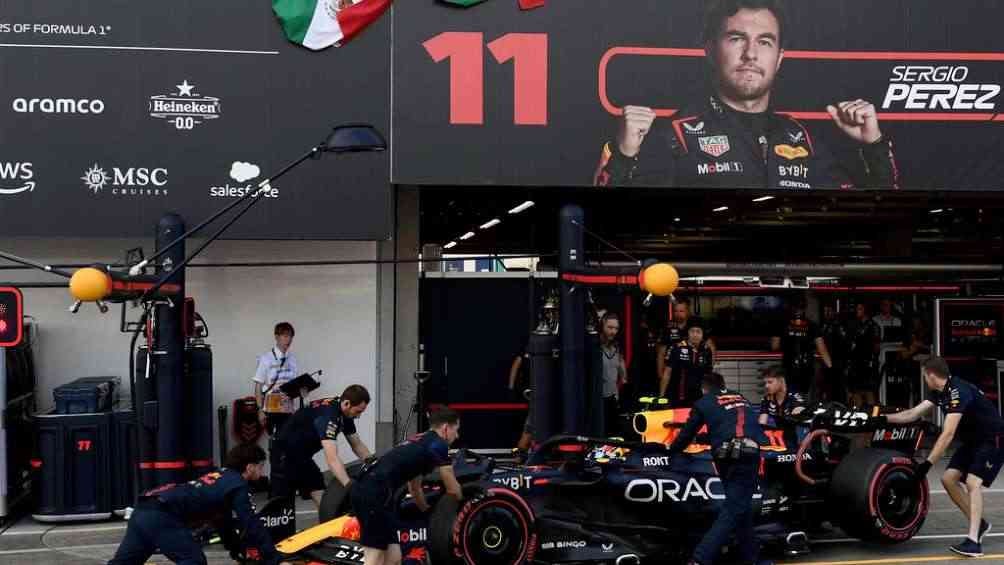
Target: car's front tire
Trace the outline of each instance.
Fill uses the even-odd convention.
[[[443,496],[434,509],[430,521],[430,557],[432,563],[463,563],[467,565],[518,565],[530,561],[537,549],[537,540],[532,510],[517,493],[493,483],[477,483],[464,487],[464,500],[459,501],[449,496]]]

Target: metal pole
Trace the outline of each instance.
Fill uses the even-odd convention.
[[[320,154],[321,146],[315,146],[299,158],[287,165],[272,177],[265,179],[258,184],[257,190],[245,194],[186,232],[179,235],[172,241],[168,242],[151,257],[136,264],[130,270],[130,274],[135,275],[143,268],[159,258],[221,216],[246,200],[252,198],[257,198],[261,192],[273,182],[281,177],[305,160]],[[247,211],[247,208],[238,214],[238,217]]]

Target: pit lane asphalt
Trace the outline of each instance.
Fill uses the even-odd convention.
[[[891,565],[934,564],[965,560],[1004,565],[1004,477],[984,495],[985,517],[995,526],[983,542],[984,558],[968,559],[951,553],[947,548],[962,539],[967,527],[961,514],[951,501],[938,480],[945,464],[941,464],[931,471],[932,502],[929,514],[919,535],[906,543],[893,546],[867,544],[855,539],[848,539],[838,528],[812,537],[812,554],[801,558],[777,561],[786,565]],[[0,533],[0,565],[89,565],[104,564],[112,557],[124,532],[125,523],[121,520],[75,525],[42,524],[25,517]],[[309,501],[297,501],[297,524],[300,529],[316,524],[316,513]],[[210,547],[206,552],[209,565],[233,563],[224,551]],[[154,556],[149,563],[171,563],[161,556]]]

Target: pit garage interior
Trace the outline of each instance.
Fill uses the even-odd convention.
[[[400,437],[423,425],[420,406],[446,404],[458,408],[464,416],[463,445],[504,459],[518,438],[526,410],[526,398],[507,389],[509,366],[540,319],[540,307],[554,289],[559,210],[569,202],[582,206],[586,220],[585,253],[590,266],[626,266],[652,258],[676,264],[682,279],[676,296],[691,299],[695,312],[716,327],[714,310],[750,304],[751,297],[776,297],[775,317],[793,297],[809,295],[809,318],[818,319],[823,304],[835,304],[843,316],[858,300],[873,305],[889,297],[903,318],[931,316],[936,298],[996,297],[1002,294],[1001,228],[1004,199],[993,195],[844,192],[799,195],[746,191],[638,191],[582,190],[409,187],[396,187],[396,252],[385,255],[418,284],[418,374],[398,378],[395,401]],[[781,562],[850,564],[950,562],[943,545],[957,537],[963,522],[940,485],[932,481],[932,508],[919,537],[895,547],[865,545],[834,527],[812,535],[812,555]],[[95,564],[110,558],[125,527],[121,521],[74,525],[42,524],[24,518],[6,526],[0,538],[0,560],[9,563]],[[759,395],[758,372],[778,358],[745,354],[766,352],[768,339],[763,323],[722,329],[718,367],[730,380],[751,379],[741,384],[749,396]],[[629,371],[633,378],[646,366],[640,320],[665,321],[669,303],[656,297],[646,308],[636,287],[595,288],[597,305],[619,312],[634,311],[620,338],[634,340]],[[969,360],[973,370],[986,378],[987,393],[997,398],[996,362]],[[987,490],[987,519],[1004,521],[1004,489]],[[297,508],[298,527],[312,525],[317,518],[311,505],[301,500]],[[210,563],[230,562],[224,551],[208,550]],[[1004,563],[1004,553],[987,548],[987,561]]]
[[[822,194],[785,194],[744,191],[646,191],[626,193],[586,190],[572,194],[541,190],[425,188],[420,193],[422,251],[472,259],[425,263],[421,283],[421,339],[428,378],[423,393],[426,402],[451,404],[462,410],[465,418],[464,442],[500,455],[515,444],[523,423],[525,399],[506,388],[510,365],[541,318],[540,307],[554,289],[559,209],[571,201],[583,207],[586,219],[585,253],[591,266],[621,266],[652,258],[672,262],[680,271],[681,287],[674,296],[690,298],[695,314],[705,320],[718,344],[717,369],[747,396],[758,399],[763,392],[760,371],[779,362],[780,356],[767,354],[769,329],[785,315],[778,311],[740,314],[769,297],[784,304],[807,296],[809,318],[819,322],[823,305],[834,305],[843,321],[853,315],[855,303],[866,303],[874,314],[883,298],[891,300],[905,324],[919,319],[931,340],[937,299],[996,297],[1002,293],[1000,212],[1004,199],[983,194],[944,194],[841,192]],[[894,548],[861,545],[835,528],[813,535],[813,554],[794,563],[906,563],[951,561],[943,547],[964,524],[932,471],[932,507],[919,537]],[[665,323],[669,303],[657,298],[643,307],[637,288],[593,288],[597,306],[620,313],[624,329],[619,337],[630,358],[628,372],[635,381],[653,369],[651,343],[645,344],[643,322]],[[894,368],[891,360],[880,391],[886,404],[907,406],[920,400],[922,383],[916,364]],[[953,370],[980,384],[988,396],[999,402],[1000,369],[995,359],[952,359]],[[986,507],[994,521],[1004,489],[988,489]],[[537,258],[495,261],[488,258],[508,255]],[[508,212],[529,200],[535,205],[513,215]],[[1004,554],[988,549],[987,559],[1004,559]],[[485,230],[479,227],[495,218],[502,221]],[[882,354],[892,353],[899,345],[886,344]]]

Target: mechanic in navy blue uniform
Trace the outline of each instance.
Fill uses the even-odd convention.
[[[205,565],[207,561],[200,543],[195,539],[193,529],[209,523],[213,524],[222,535],[225,546],[236,560],[243,547],[257,549],[264,565],[272,565],[279,562],[278,554],[268,533],[252,509],[248,483],[258,480],[263,474],[266,455],[262,448],[253,444],[240,444],[229,451],[223,468],[187,483],[164,485],[142,494],[129,519],[125,535],[113,558],[107,565],[144,565],[151,556],[158,551],[178,565]],[[243,542],[236,534],[236,529],[242,533]]]
[[[917,466],[918,475],[924,477],[936,461],[940,460],[954,438],[958,438],[960,444],[949,462],[941,480],[948,494],[969,521],[968,537],[950,548],[953,552],[970,557],[983,556],[981,544],[984,536],[991,528],[991,524],[983,519],[983,489],[990,487],[1004,464],[1003,438],[1004,434],[1004,422],[994,404],[973,384],[951,375],[946,361],[940,357],[932,357],[923,363],[924,380],[929,390],[928,398],[909,410],[884,416],[889,423],[902,424],[916,421],[937,406],[946,414],[942,431],[928,457]],[[878,426],[884,424],[879,416]]]
[[[671,407],[682,408],[689,408],[703,395],[701,385],[704,374],[713,370],[713,353],[704,339],[704,332],[700,319],[690,318],[686,332],[686,339],[674,344],[670,351],[669,359],[661,380],[659,392],[660,396],[668,399]]]
[[[438,470],[447,494],[459,500],[463,497],[461,488],[455,476],[449,456],[449,447],[459,436],[459,415],[451,409],[443,408],[429,415],[430,428],[427,432],[414,436],[379,458],[377,462],[364,471],[350,492],[350,501],[362,528],[360,543],[364,548],[365,565],[399,565],[402,559],[399,540],[396,534],[398,520],[392,502],[393,493],[405,483],[419,510],[426,512],[430,509],[422,489],[422,477],[433,470]]]
[[[833,366],[827,370],[824,379],[826,383],[825,391],[828,401],[846,403],[847,399],[846,366],[848,346],[847,328],[841,319],[835,305],[831,303],[823,305],[823,317],[820,332],[831,358]]]
[[[752,498],[757,489],[760,460],[760,446],[768,443],[749,401],[738,392],[726,389],[724,379],[719,373],[709,372],[703,377],[702,388],[705,393],[693,406],[686,424],[669,448],[670,455],[680,453],[694,440],[701,426],[707,425],[709,441],[717,469],[724,488],[725,498],[722,508],[711,527],[695,549],[690,564],[711,565],[734,533],[737,541],[741,562],[751,564],[758,563],[759,548],[754,534]]]
[[[777,426],[787,419],[804,411],[807,405],[803,396],[795,391],[787,390],[786,377],[783,367],[771,367],[766,370],[764,378],[765,394],[761,402],[758,420],[761,426],[773,425]]]
[[[804,299],[800,299],[795,302],[790,321],[771,339],[771,350],[782,352],[788,388],[809,397],[815,378],[815,353],[820,355],[827,369],[833,368],[832,360],[824,340],[816,324],[806,317],[806,303]]]
[[[760,188],[794,190],[821,188],[899,188],[899,176],[891,142],[882,134],[875,105],[862,99],[839,101],[826,107],[836,127],[858,147],[858,171],[846,169],[798,120],[776,111],[771,102],[772,89],[784,56],[785,19],[780,0],[719,0],[710,2],[704,25],[704,45],[714,90],[701,104],[684,107],[669,120],[656,122],[656,111],[648,106],[625,105],[616,138],[606,143],[593,179],[596,186],[652,186],[702,188]]]
[[[690,325],[691,315],[691,304],[688,298],[683,297],[675,299],[672,305],[672,318],[659,333],[656,348],[656,383],[661,382],[665,370],[668,366],[669,356],[673,346],[682,341],[687,339],[687,329]],[[709,335],[706,327],[704,341],[714,357],[716,350],[715,342]]]
[[[304,500],[309,496],[319,508],[325,487],[323,476],[312,456],[323,449],[325,459],[335,479],[347,487],[351,480],[339,455],[336,441],[339,435],[343,435],[357,457],[364,460],[371,456],[371,452],[358,436],[354,421],[360,417],[370,403],[370,396],[365,387],[355,384],[347,387],[339,397],[316,400],[295,412],[278,433],[274,447],[279,450],[279,469],[272,471],[273,496],[292,497],[298,491]]]
[[[866,305],[858,303],[855,308],[855,318],[847,327],[848,342],[847,365],[847,381],[850,392],[851,404],[855,406],[863,406],[876,404],[879,383],[878,356],[881,344],[881,329],[875,321],[871,318]]]

